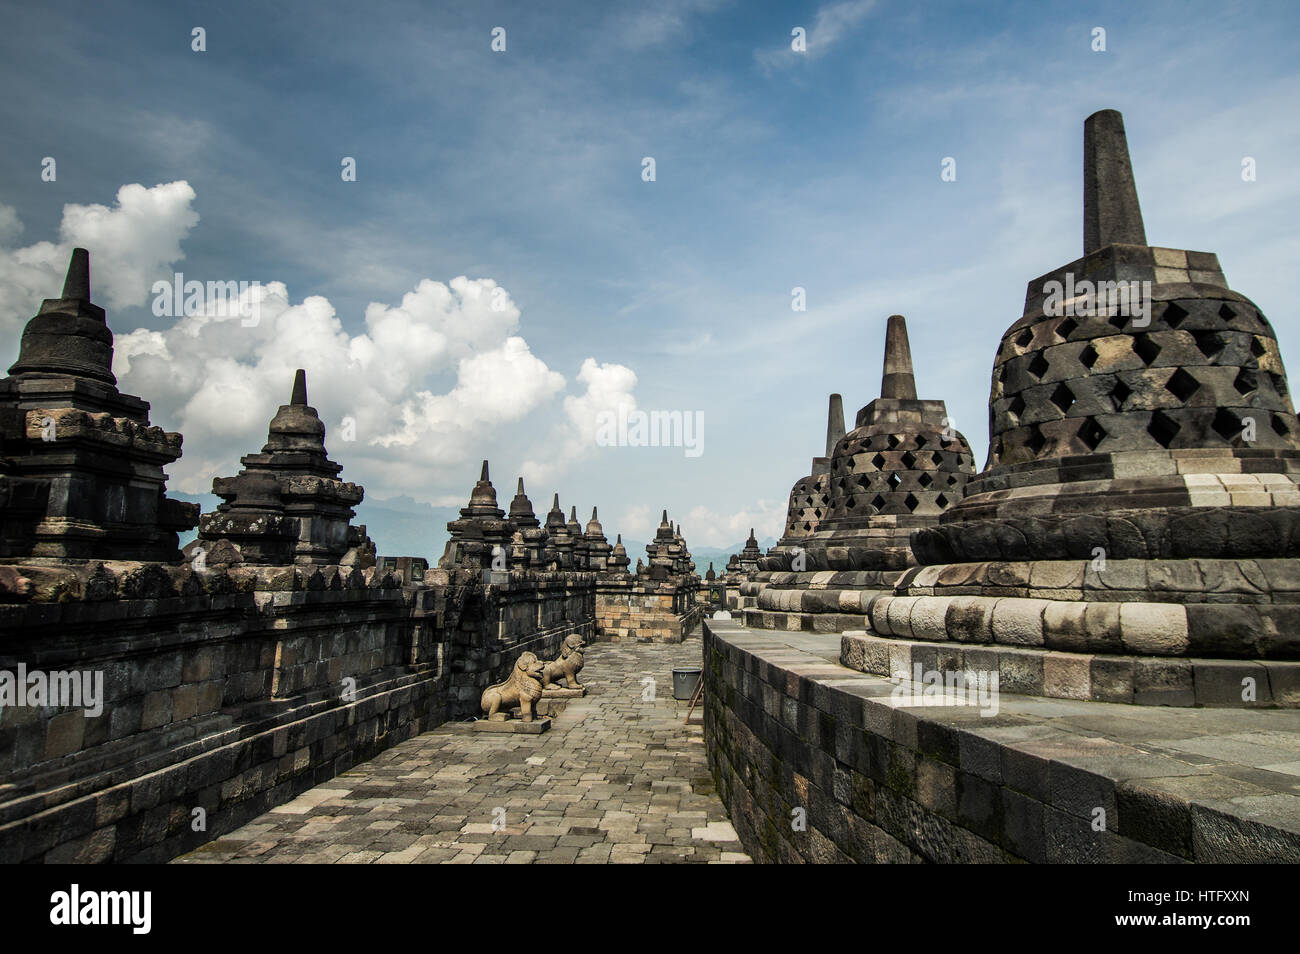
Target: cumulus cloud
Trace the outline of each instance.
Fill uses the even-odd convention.
[[[179,245],[200,219],[192,207],[196,192],[183,180],[147,188],[139,184],[122,185],[113,206],[65,204],[57,242],[42,241],[22,248],[12,248],[23,227],[12,207],[0,206],[0,334],[9,345],[4,357],[10,360],[17,354],[18,337],[26,321],[34,314],[41,300],[59,295],[71,251],[75,246],[90,249],[92,262],[92,291],[97,303],[113,308],[144,304],[149,296],[152,281],[184,256]]]
[[[186,446],[239,446],[246,449],[264,430],[275,407],[286,401],[295,367],[307,368],[309,397],[324,419],[332,455],[347,458],[348,477],[367,484],[381,496],[404,492],[427,499],[432,477],[483,452],[495,428],[533,413],[565,388],[565,378],[532,353],[523,337],[507,333],[518,325],[519,310],[493,280],[458,277],[447,283],[423,280],[394,307],[372,303],[366,310],[363,332],[350,335],[328,300],[315,295],[293,304],[283,283],[263,285],[257,324],[248,327],[238,314],[201,313],[183,316],[164,332],[141,329],[117,338],[115,367],[124,387],[149,396],[155,404],[176,409],[175,425],[186,437]],[[188,454],[170,469],[179,489],[200,493],[221,468],[217,460]]]
[[[364,484],[371,498],[407,494],[422,502],[445,503],[450,491],[460,500],[477,470],[467,465],[504,447],[535,447],[536,473],[562,471],[575,459],[593,451],[596,413],[621,403],[635,408],[635,374],[626,367],[586,359],[576,377],[581,390],[566,396],[567,379],[534,353],[519,331],[521,312],[506,290],[491,279],[459,276],[447,282],[424,278],[396,304],[371,303],[350,329],[327,298],[312,295],[294,302],[284,282],[269,280],[242,290],[238,308],[210,299],[185,308],[162,328],[116,329],[114,367],[121,388],[151,401],[153,420],[185,435],[185,456],[168,468],[171,488],[188,493],[207,493],[213,477],[235,473],[240,455],[259,449],[276,408],[288,400],[295,368],[307,369],[309,399],[325,421],[330,455],[345,465],[344,478]],[[145,305],[158,278],[170,279],[174,264],[183,258],[179,242],[199,220],[191,208],[194,191],[183,182],[153,187],[123,186],[114,206],[65,206],[59,243],[42,242],[19,249],[0,248],[0,318],[13,341],[42,298],[58,294],[70,249],[80,244],[91,249],[94,298],[108,305]],[[17,236],[22,227],[10,210],[0,206],[0,239]]]
[[[565,419],[556,424],[550,440],[546,442],[547,454],[546,458],[529,458],[523,468],[523,475],[529,480],[546,481],[574,460],[597,452],[596,434],[598,417],[603,414],[618,414],[620,406],[628,413],[636,409],[635,389],[638,377],[631,369],[620,364],[600,364],[593,358],[586,358],[576,378],[586,389],[581,394],[565,396],[563,403]]]

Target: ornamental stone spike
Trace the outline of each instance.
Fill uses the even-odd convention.
[[[829,398],[828,417],[826,439],[826,450],[825,455],[828,459],[833,456],[834,449],[839,440],[844,437],[846,432],[845,428],[842,397],[837,393],[832,393]]]
[[[1084,125],[1084,255],[1089,254],[1111,244],[1147,245],[1147,241],[1121,113],[1112,109],[1097,111],[1087,118]]]
[[[305,369],[297,369],[292,389],[290,406],[307,406],[308,402],[306,384]]]
[[[84,248],[74,248],[70,260],[61,297],[67,299],[90,300],[90,275],[88,250]]]
[[[881,397],[891,399],[916,400],[917,396],[905,319],[900,315],[893,315],[888,318],[886,337],[881,392]]]
[[[489,465],[486,459],[482,463],[480,481],[485,483],[489,482]]]

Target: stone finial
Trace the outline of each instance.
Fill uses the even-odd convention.
[[[111,369],[113,354],[113,336],[108,327],[104,310],[90,301],[89,256],[86,249],[76,248],[71,256],[61,297],[44,300],[37,315],[28,322],[21,335],[19,359],[8,369],[11,375],[36,374],[46,377],[67,376],[92,379],[111,386],[117,383]]]
[[[517,496],[525,496],[525,492],[524,483],[522,477],[517,478]]]
[[[291,396],[290,406],[307,406],[308,402],[307,395],[305,369],[297,369],[295,375]]]
[[[828,416],[826,438],[826,449],[825,456],[828,458],[832,457],[837,443],[846,433],[844,418],[842,396],[837,393],[832,393],[829,398]]]
[[[909,400],[916,400],[917,396],[908,336],[904,317],[900,315],[891,315],[888,320],[886,335],[881,393],[882,398]]]
[[[482,463],[480,479],[481,482],[489,482],[489,465],[488,460],[484,459]]]
[[[1111,244],[1147,245],[1147,241],[1128,149],[1122,114],[1115,109],[1097,111],[1085,120],[1084,133],[1084,255],[1089,254]]]
[[[89,301],[91,297],[90,288],[90,279],[89,256],[88,250],[84,248],[73,248],[61,296],[64,299],[75,299]]]

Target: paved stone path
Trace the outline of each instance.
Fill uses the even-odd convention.
[[[182,857],[176,862],[453,863],[565,863],[748,862],[708,774],[701,725],[682,725],[688,704],[672,700],[671,668],[700,663],[701,641],[696,636],[681,644],[594,644],[588,651],[582,676],[588,696],[568,703],[545,735],[531,736],[474,732],[468,724],[448,724],[401,744]],[[655,679],[653,700],[643,698],[646,676]]]

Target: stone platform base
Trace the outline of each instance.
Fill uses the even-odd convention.
[[[749,630],[734,623],[704,621],[705,739],[710,769],[742,844],[756,861],[893,863],[1023,861],[1045,863],[1145,862],[1300,863],[1300,710],[1170,708],[1000,694],[995,713],[976,706],[936,706],[903,702],[893,681],[842,666],[840,636]],[[806,829],[794,831],[790,820],[796,807],[805,810]]]
[[[902,673],[910,680],[918,664],[923,672],[956,673],[998,673],[999,691],[1026,695],[1158,706],[1273,707],[1300,708],[1300,662],[1108,655],[1046,651],[1042,649],[930,642],[847,632],[841,635],[840,663],[854,670],[889,677]]]
[[[758,609],[745,609],[739,615],[743,615],[744,624],[750,628],[797,632],[833,634],[855,629],[860,630],[869,624],[869,618],[863,614],[783,612]]]
[[[547,717],[536,718],[531,722],[524,722],[518,719],[499,720],[481,719],[472,724],[475,731],[484,732],[519,734],[540,734],[549,730],[551,726],[551,718]]]

